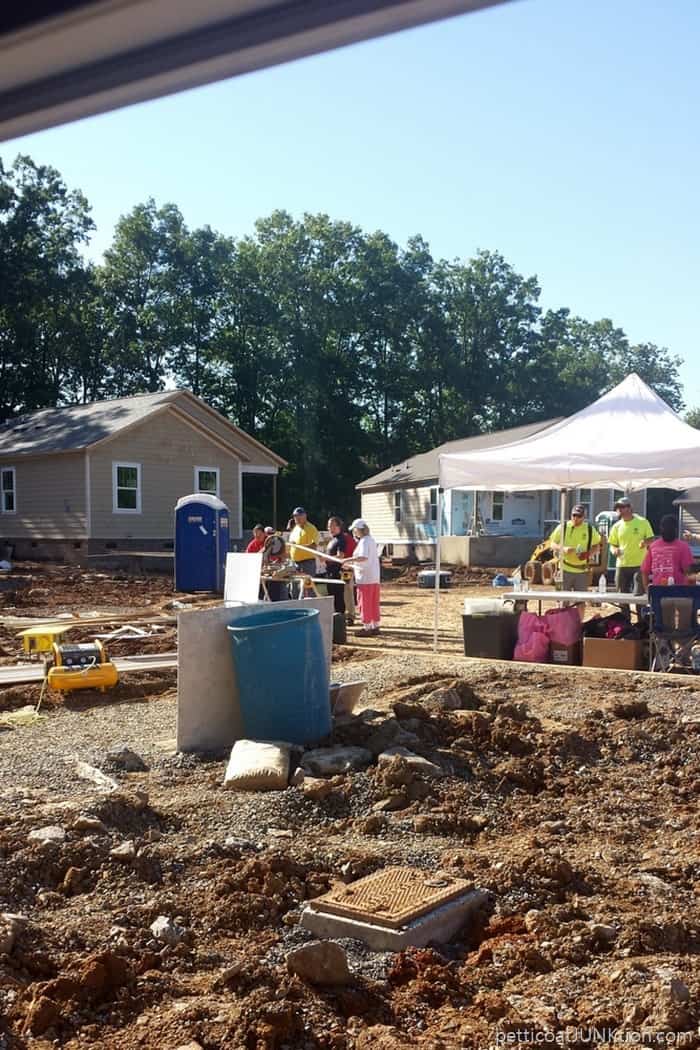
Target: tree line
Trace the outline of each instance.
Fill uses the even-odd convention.
[[[651,343],[634,344],[608,319],[588,321],[565,308],[543,309],[537,277],[520,275],[498,251],[479,251],[471,260],[436,260],[422,236],[413,236],[403,248],[382,231],[370,232],[319,213],[296,219],[282,209],[258,221],[252,234],[235,239],[206,226],[190,230],[177,206],[146,200],[120,219],[100,265],[87,261],[84,250],[95,227],[85,195],[67,186],[58,171],[20,155],[9,169],[0,166],[0,421],[39,408],[158,390],[168,386],[187,387],[290,462],[280,482],[280,507],[303,501],[314,517],[356,509],[354,484],[380,469],[448,440],[569,414],[585,406],[631,371],[636,371],[677,410],[683,409],[678,357]]]

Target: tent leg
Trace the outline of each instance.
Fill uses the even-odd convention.
[[[559,569],[561,577],[561,589],[564,590],[564,552],[566,517],[566,510],[567,490],[561,488],[560,493],[560,540],[559,563]]]
[[[440,597],[440,571],[441,559],[440,544],[442,520],[443,494],[443,490],[438,487],[437,516],[436,549],[435,566],[434,601],[433,647],[434,652],[438,651],[439,597]]]

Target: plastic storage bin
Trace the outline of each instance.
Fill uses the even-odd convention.
[[[464,613],[462,617],[463,623],[464,650],[465,656],[508,660],[512,659],[517,637],[519,614],[509,610],[500,609],[495,612]]]
[[[420,588],[435,588],[435,570],[421,570],[417,576],[417,586]],[[448,571],[440,571],[439,589],[448,589],[451,584],[451,573]]]
[[[268,610],[239,618],[229,628],[234,668],[239,690],[239,703],[245,735],[251,739],[287,741],[304,745],[314,743],[328,735],[331,729],[331,716],[328,672],[318,609]]]
[[[479,599],[464,599],[463,613],[466,615],[496,614],[503,610],[503,605],[501,599],[483,598]]]

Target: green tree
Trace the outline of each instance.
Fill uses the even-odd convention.
[[[112,394],[122,396],[145,391],[153,392],[163,388],[168,364],[178,349],[184,326],[179,296],[182,284],[181,264],[185,253],[186,229],[180,210],[171,203],[158,208],[152,198],[147,203],[136,206],[129,215],[121,217],[117,224],[112,245],[105,253],[104,265],[100,268],[99,279],[104,295],[106,331],[110,352],[107,357],[108,369],[105,387]]]
[[[684,408],[679,371],[682,361],[680,357],[671,355],[667,348],[659,347],[652,343],[641,343],[629,347],[611,362],[610,374],[611,386],[618,382],[631,372],[635,372],[664,400],[678,413]]]
[[[57,171],[51,167],[36,165],[28,156],[18,156],[9,171],[0,166],[0,419],[24,411],[72,400],[76,392],[72,384],[71,351],[81,337],[81,306],[90,282],[90,273],[83,260],[80,250],[94,227],[86,200],[80,191],[68,189]]]

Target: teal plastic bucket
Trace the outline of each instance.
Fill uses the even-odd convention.
[[[305,745],[315,743],[329,734],[331,729],[329,681],[318,609],[270,610],[241,617],[228,627],[239,694],[239,702],[244,732],[247,737],[259,740],[282,740]]]

